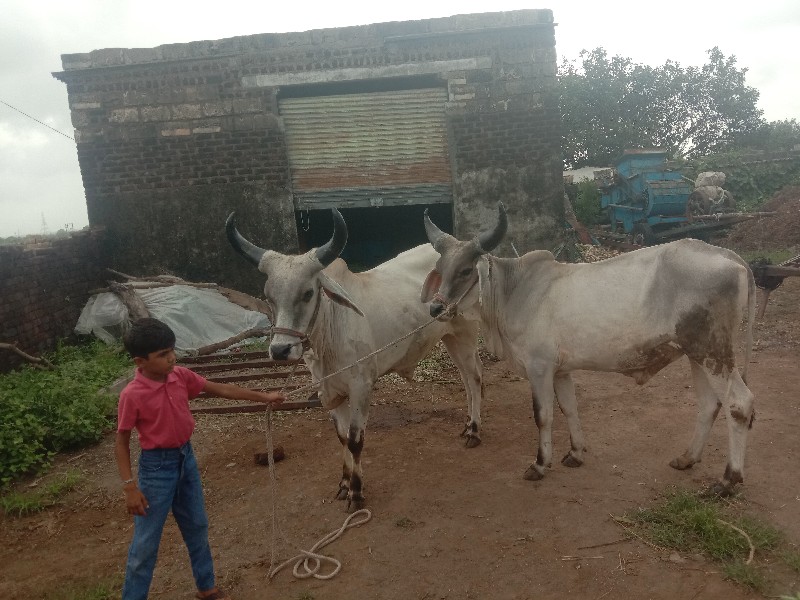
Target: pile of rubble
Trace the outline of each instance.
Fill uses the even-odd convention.
[[[792,249],[800,251],[800,186],[788,186],[777,192],[771,199],[766,202],[761,210],[768,212],[776,212],[775,216],[767,217],[744,222],[736,226],[722,239],[718,243],[723,246],[734,248],[738,250],[777,250]]]

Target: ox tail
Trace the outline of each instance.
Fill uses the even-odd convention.
[[[744,359],[744,363],[741,376],[745,384],[747,384],[747,372],[751,357],[754,335],[753,335],[756,311],[756,287],[753,273],[749,265],[745,261],[744,265],[746,269],[748,282],[748,312],[745,338]]]

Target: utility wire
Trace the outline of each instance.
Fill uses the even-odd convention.
[[[1,103],[25,116],[42,125],[63,136],[70,140],[75,141],[74,138],[52,127],[17,108],[9,104],[2,100],[0,100],[0,104]]]

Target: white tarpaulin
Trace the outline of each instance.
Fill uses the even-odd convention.
[[[183,355],[195,353],[199,348],[226,340],[252,328],[272,326],[267,316],[259,312],[247,310],[229,301],[215,289],[178,285],[171,285],[157,288],[133,289],[143,301],[151,316],[165,322],[176,334],[176,351]],[[86,335],[93,334],[107,343],[119,340],[128,323],[128,310],[119,298],[110,291],[91,296],[83,310],[74,329],[76,333]]]

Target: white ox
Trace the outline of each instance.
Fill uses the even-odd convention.
[[[339,257],[347,238],[347,229],[340,212],[333,208],[334,233],[329,243],[301,255],[290,256],[259,248],[243,238],[236,228],[232,212],[226,223],[228,239],[234,248],[266,275],[265,296],[273,311],[274,323],[270,352],[273,359],[305,359],[316,382],[335,373],[321,384],[320,395],[323,406],[330,410],[343,451],[344,463],[337,499],[348,499],[348,508],[354,510],[364,506],[361,457],[369,408],[369,395],[377,378],[391,371],[410,379],[416,365],[441,339],[459,371],[467,392],[468,422],[464,431],[468,447],[478,446],[482,389],[482,367],[477,353],[478,324],[460,317],[447,322],[431,321],[426,305],[419,301],[419,291],[427,274],[434,266],[439,255],[427,244],[416,247],[366,272],[353,274]],[[349,369],[337,372],[426,324],[430,323],[408,337]]]
[[[712,486],[715,493],[726,494],[742,479],[747,432],[754,417],[753,395],[744,382],[751,349],[755,304],[754,278],[747,264],[732,252],[691,238],[642,249],[592,264],[565,264],[557,262],[549,251],[534,251],[512,260],[487,254],[500,242],[507,229],[507,217],[501,203],[496,227],[465,243],[439,230],[425,214],[427,237],[441,256],[422,289],[422,301],[431,303],[430,314],[444,320],[457,313],[482,322],[482,333],[490,351],[509,359],[519,373],[528,378],[532,388],[534,418],[540,433],[537,459],[523,477],[538,481],[552,462],[551,432],[554,396],[567,420],[572,447],[561,463],[574,468],[583,464],[584,439],[578,416],[572,372],[577,369],[623,373],[641,384],[682,355],[689,358],[699,409],[694,435],[687,451],[669,464],[676,469],[686,469],[698,462],[719,409],[724,405],[729,435],[729,455],[723,481]],[[745,313],[748,318],[745,343],[744,376],[740,376],[735,360],[739,328]],[[457,307],[452,300],[463,297]]]

